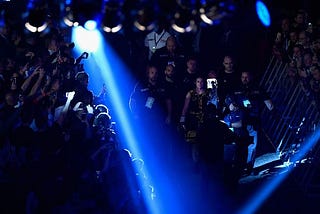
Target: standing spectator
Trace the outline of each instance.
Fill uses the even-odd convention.
[[[177,74],[178,83],[182,85],[181,86],[180,92],[183,100],[182,102],[184,102],[185,96],[190,90],[194,89],[194,85],[197,77],[200,75],[198,58],[196,56],[192,55],[187,57],[185,64],[185,69],[181,70],[181,72]]]
[[[205,86],[205,79],[199,76],[196,79],[194,89],[190,90],[186,95],[184,104],[181,115],[180,121],[185,130],[186,135],[185,138],[187,142],[191,145],[191,149],[192,159],[196,166],[197,166],[199,159],[197,136],[198,131],[202,125],[204,121],[204,115],[206,106],[207,106],[209,94]]]
[[[291,29],[289,33],[289,37],[288,46],[286,50],[287,57],[288,56],[292,56],[293,49],[294,45],[296,45],[298,41],[298,32],[292,29]]]
[[[292,28],[291,23],[291,19],[287,16],[285,16],[280,19],[280,25],[275,34],[275,38],[273,44],[273,53],[278,59],[283,60],[288,60],[288,55],[292,55],[292,51],[293,45],[297,43],[298,38],[298,34],[295,29]]]
[[[153,63],[160,71],[165,70],[165,68],[168,64],[172,64],[175,68],[177,72],[177,74],[179,74],[184,65],[185,59],[185,55],[182,49],[178,44],[176,38],[173,36],[169,36],[166,41],[166,46],[159,49],[152,55],[151,60],[150,60],[152,65]],[[163,74],[161,74],[160,78],[163,79]]]
[[[246,120],[244,125],[246,129],[249,133],[249,135],[253,137],[253,143],[248,146],[248,156],[247,160],[248,168],[250,171],[253,167],[255,159],[256,149],[258,142],[258,134],[260,131],[260,116],[262,109],[263,103],[270,111],[274,109],[274,107],[270,97],[268,95],[258,84],[253,78],[250,72],[245,71],[241,73],[241,82],[237,89],[235,90],[234,94],[239,104],[245,111]]]
[[[170,65],[167,65],[165,70],[164,72],[165,74],[164,85],[166,92],[169,96],[171,101],[172,101],[172,111],[171,109],[172,115],[172,125],[174,126],[178,125],[179,120],[180,116],[180,112],[182,108],[182,102],[178,102],[181,100],[177,99],[179,96],[180,87],[181,87],[177,80],[176,75],[175,67],[173,65],[169,64]]]
[[[298,32],[305,30],[306,30],[307,26],[307,22],[308,16],[307,12],[301,9],[297,11],[293,19],[292,27]]]
[[[169,36],[171,36],[167,29],[167,24],[165,19],[160,17],[158,21],[158,23],[155,29],[151,32],[146,35],[145,40],[145,45],[148,49],[148,60],[151,60],[152,55],[156,52],[155,51],[166,46],[166,42]]]
[[[150,140],[152,140],[152,144],[145,146],[144,149],[148,148],[148,153],[153,155],[154,153],[149,151],[151,150],[157,153],[156,157],[163,163],[167,163],[171,147],[170,140],[165,140],[162,134],[168,130],[168,126],[171,122],[172,112],[172,102],[164,86],[162,81],[159,80],[159,75],[157,67],[149,65],[146,70],[146,74],[144,79],[137,82],[132,93],[131,93],[129,101],[129,107],[132,114],[138,126],[144,128],[144,137]]]
[[[236,100],[235,96],[231,95],[227,95],[225,102],[226,105],[229,109],[229,113],[224,116],[223,120],[233,131],[239,140],[236,145],[234,157],[233,163],[234,162],[233,168],[229,170],[231,170],[231,174],[233,174],[232,179],[238,180],[243,173],[245,172],[247,160],[249,140],[249,134],[246,127],[246,123],[245,112],[241,107]]]
[[[89,79],[89,75],[85,71],[81,71],[77,73],[75,77],[75,89],[74,87],[75,94],[71,104],[71,108],[72,107],[77,103],[82,101],[85,106],[88,105],[93,106],[93,102],[94,96],[93,92],[88,89]]]
[[[223,70],[219,71],[218,76],[218,86],[219,86],[218,90],[218,94],[219,100],[225,100],[225,99],[228,94],[232,94],[234,90],[236,85],[238,85],[239,81],[239,75],[234,66],[234,61],[233,57],[229,55],[225,55],[223,61]],[[219,109],[222,113],[224,110],[224,103],[220,101],[220,105]]]
[[[151,65],[147,67],[146,76],[144,80],[138,82],[135,86],[133,91],[130,96],[129,105],[131,111],[136,119],[140,121],[144,121],[151,125],[155,125],[155,123],[159,123],[163,124],[171,122],[171,101],[168,96],[162,83],[159,79],[159,75],[158,70],[155,66]]]
[[[277,31],[275,40],[275,44],[284,51],[287,51],[289,46],[290,36],[290,21],[289,17],[283,17],[281,20],[281,25],[279,30]]]
[[[311,47],[312,41],[310,33],[306,32],[308,31],[302,30],[304,31],[300,31],[298,35],[298,44],[301,44],[303,46],[304,50],[309,51],[311,51]]]
[[[313,65],[311,68],[311,73],[312,77],[310,81],[310,84],[311,94],[313,97],[313,98],[317,104],[318,108],[319,107],[320,99],[320,69],[319,65]]]

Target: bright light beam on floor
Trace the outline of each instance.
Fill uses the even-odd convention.
[[[281,173],[277,176],[272,179],[268,182],[255,193],[248,202],[243,208],[239,210],[238,214],[247,214],[256,213],[256,212],[263,203],[276,189],[294,169],[295,168],[289,168],[289,171],[285,173]],[[310,151],[317,142],[319,141],[320,137],[320,127],[318,127],[312,135],[308,138],[306,140],[301,148],[299,152],[298,152],[291,158],[291,162],[294,163],[304,158],[308,151]]]

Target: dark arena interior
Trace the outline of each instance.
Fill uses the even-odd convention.
[[[218,213],[252,214],[287,213],[315,213],[320,206],[320,128],[320,18],[316,2],[309,0],[276,1],[270,0],[32,0],[0,0],[0,213],[24,213],[28,214],[51,213],[173,214]]]

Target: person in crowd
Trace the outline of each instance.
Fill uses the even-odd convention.
[[[171,35],[168,31],[167,25],[166,21],[164,17],[160,17],[156,26],[154,30],[146,35],[144,42],[148,50],[148,60],[151,60],[152,55],[157,51],[155,50],[157,50],[166,46],[166,42],[167,40]]]
[[[298,44],[299,44],[303,46],[304,50],[309,51],[311,51],[311,47],[312,41],[310,33],[309,33],[305,30],[298,32]]]
[[[145,79],[136,83],[129,99],[129,108],[132,114],[134,120],[138,127],[143,128],[144,138],[152,139],[152,143],[144,148],[149,148],[150,151],[153,151],[157,154],[152,157],[161,160],[164,165],[170,163],[170,156],[172,147],[171,136],[166,136],[172,127],[172,104],[171,95],[169,95],[163,83],[159,78],[159,70],[153,65],[148,65],[146,69]],[[163,139],[164,135],[166,140]],[[154,153],[151,152],[150,155]]]
[[[302,66],[303,59],[303,55],[305,51],[302,45],[300,44],[296,44],[295,46],[294,44],[292,51],[292,55],[289,55],[289,59],[290,59],[295,62],[295,63],[297,67],[298,68]]]
[[[89,75],[88,73],[84,71],[81,71],[77,73],[75,77],[75,85],[74,89],[75,93],[75,98],[74,96],[72,106],[79,102],[83,102],[86,106],[87,105],[93,106],[93,102],[94,96],[93,92],[88,89],[89,79]]]
[[[320,69],[319,65],[316,64],[311,67],[311,73],[312,77],[310,81],[310,85],[311,93],[312,97],[313,97],[317,104],[319,104],[320,100]]]
[[[313,64],[320,64],[320,60],[319,62],[320,58],[320,38],[316,38],[318,39],[313,40],[312,44],[311,49],[314,55],[313,60]]]
[[[0,49],[0,177],[3,182],[5,200],[0,209],[0,213],[68,213],[82,190],[88,191],[83,196],[93,199],[93,203],[87,203],[92,207],[80,212],[109,213],[147,212],[139,210],[142,197],[141,192],[135,180],[130,154],[120,146],[107,109],[99,104],[103,103],[106,92],[105,84],[97,97],[89,88],[89,75],[80,63],[81,57],[75,60],[72,55],[72,50],[75,44],[68,41],[71,35],[68,29],[59,29],[59,23],[49,23],[47,30],[38,34],[25,31],[19,20],[13,20],[4,5],[14,1],[1,1]],[[154,66],[148,66],[147,78],[137,84],[130,97],[130,109],[139,122],[139,126],[145,128],[151,133],[143,133],[143,137],[150,139],[165,146],[170,136],[163,127],[180,121],[177,116],[182,116],[181,121],[187,132],[186,138],[192,146],[193,160],[200,163],[204,184],[210,183],[210,179],[226,179],[232,190],[239,176],[238,169],[242,169],[245,164],[252,165],[255,159],[257,137],[261,123],[259,116],[263,102],[269,110],[274,109],[273,104],[252,78],[250,73],[244,72],[241,78],[242,82],[238,86],[237,70],[234,66],[234,59],[229,55],[223,55],[223,70],[206,78],[216,78],[218,82],[218,99],[213,101],[209,90],[205,87],[206,79],[199,76],[200,72],[198,58],[186,57],[185,50],[190,49],[193,43],[189,40],[185,47],[165,28],[159,20],[157,29],[149,34],[145,31],[129,35],[130,45],[125,47],[132,56],[133,67],[140,67],[141,53],[142,48],[148,48],[148,59]],[[308,24],[309,20],[305,11],[298,11],[290,27],[290,40],[287,39],[288,20],[284,19],[281,32],[281,43],[289,53],[289,61],[295,61],[295,71],[289,74],[295,74],[304,85],[307,93],[316,99],[319,95],[319,69],[315,57],[310,64],[309,49],[315,56],[319,57],[318,39]],[[221,165],[223,144],[234,142],[241,148],[237,152],[237,170],[230,169],[231,176],[221,177]],[[229,22],[222,22],[224,31],[213,38],[222,38],[225,49],[214,51],[215,56],[233,51]],[[220,104],[228,108],[224,115],[225,122],[229,127],[219,121]],[[230,93],[238,98],[247,98],[239,102],[223,102]],[[157,154],[160,160],[169,153],[158,153],[158,145],[152,155]],[[102,144],[111,142],[114,147],[110,153]],[[103,180],[97,180],[99,170],[103,171]],[[134,53],[135,42],[140,42],[137,49],[138,55]],[[250,141],[248,135],[254,138],[253,144],[247,145]],[[94,159],[95,153],[98,149],[100,158]],[[211,134],[215,135],[216,142],[211,141]],[[216,110],[216,100],[221,101]],[[131,168],[129,174],[125,173],[127,168]],[[180,37],[192,38],[185,34]],[[176,113],[182,109],[182,115]],[[215,31],[217,26],[209,30]],[[133,189],[129,186],[134,182]],[[132,190],[132,195],[127,194]],[[214,191],[208,190],[213,195]]]
[[[291,29],[289,33],[289,37],[288,46],[286,50],[286,54],[288,59],[288,56],[292,56],[293,49],[294,45],[296,45],[298,42],[298,32],[292,29]]]
[[[150,60],[151,64],[155,65],[159,71],[165,70],[165,68],[168,64],[172,64],[175,67],[177,75],[179,75],[185,64],[185,55],[182,49],[178,44],[176,38],[173,36],[169,36],[166,41],[166,46],[159,49],[155,51]],[[160,74],[160,79],[163,79],[163,74]]]
[[[233,176],[231,176],[232,179],[237,180],[244,174],[246,173],[247,168],[248,146],[252,143],[247,129],[246,122],[246,118],[245,111],[241,107],[237,101],[235,95],[227,95],[226,100],[225,98],[225,103],[229,110],[228,114],[224,116],[223,120],[230,128],[235,134],[239,140],[236,142],[234,151],[233,164],[231,168],[229,168],[230,172]]]
[[[304,10],[302,9],[298,9],[300,10],[297,10],[293,18],[292,27],[294,29],[298,32],[305,30],[306,30],[307,26],[308,17],[308,13]]]
[[[298,70],[296,66],[294,61],[290,62],[292,63],[289,63],[286,69],[287,75],[289,82],[287,83],[289,83],[287,88],[289,88],[293,86],[296,86],[297,85],[299,80],[298,77]]]
[[[129,105],[130,109],[133,114],[134,118],[138,119],[138,120],[147,122],[147,124],[155,124],[153,123],[167,124],[171,122],[172,112],[172,102],[169,98],[166,92],[162,82],[159,78],[159,72],[157,68],[153,65],[148,65],[146,71],[146,78],[142,81],[137,82],[135,86],[133,91],[130,96]]]
[[[187,57],[185,64],[185,69],[181,70],[181,72],[177,74],[178,83],[181,84],[182,88],[180,90],[184,100],[184,97],[187,93],[188,92],[194,88],[194,84],[196,79],[200,75],[199,61],[196,55],[191,55]]]
[[[199,156],[197,137],[197,133],[199,129],[202,125],[204,121],[204,116],[206,105],[208,104],[209,96],[208,90],[206,89],[205,80],[202,76],[198,76],[194,83],[195,87],[186,94],[185,99],[184,105],[181,113],[180,122],[185,131],[185,139],[187,143],[191,146],[192,161],[196,164],[198,164]]]
[[[274,43],[275,44],[279,47],[285,51],[287,51],[289,46],[290,36],[290,25],[291,27],[290,21],[291,21],[289,17],[283,17],[280,22],[281,22],[280,28],[276,34],[276,37]]]
[[[271,111],[275,110],[273,103],[270,97],[263,88],[262,89],[254,79],[251,72],[243,71],[241,74],[241,83],[236,89],[234,93],[235,98],[237,99],[238,105],[240,105],[244,111],[245,117],[244,126],[249,133],[249,135],[253,137],[253,143],[248,146],[248,156],[246,161],[248,170],[251,171],[254,165],[256,150],[258,142],[258,133],[260,133],[261,126],[261,122],[260,115],[264,105]]]
[[[225,100],[225,99],[228,94],[232,94],[236,86],[239,82],[239,78],[240,74],[239,73],[235,68],[234,62],[234,58],[233,57],[229,55],[225,55],[223,59],[223,69],[218,72],[218,83],[219,87],[218,90],[218,94],[219,100]],[[224,106],[224,102],[220,102],[219,111],[224,112],[226,108],[227,112],[229,108]]]
[[[179,123],[180,115],[180,110],[182,109],[182,105],[179,99],[178,99],[181,86],[178,81],[176,76],[176,72],[175,67],[171,64],[169,64],[164,71],[165,74],[164,85],[166,92],[169,96],[171,101],[172,110],[171,111],[172,125],[176,127]]]

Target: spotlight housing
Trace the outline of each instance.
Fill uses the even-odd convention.
[[[36,7],[38,8],[33,8],[28,11],[29,15],[28,13],[27,19],[25,23],[25,26],[27,30],[33,33],[38,32],[42,32],[46,29],[48,25],[47,20],[47,11],[44,9],[46,8]]]
[[[133,24],[138,30],[143,31],[151,31],[154,29],[155,25],[155,16],[154,7],[146,6],[143,7],[137,10],[137,12],[135,20]]]
[[[121,10],[121,3],[117,1],[110,1],[105,4],[103,9],[102,16],[101,26],[103,30],[104,31],[108,33],[115,33],[119,32],[122,28],[122,23],[124,19],[124,16]]]
[[[100,13],[102,4],[101,1],[78,0],[77,0],[73,0],[65,3],[64,15],[63,20],[66,25],[70,27],[84,26],[82,27],[90,26],[88,30],[92,30],[92,26],[91,24],[87,25],[87,21],[89,21],[89,23],[97,22],[97,26],[100,19]]]
[[[174,15],[171,26],[173,30],[174,30],[179,33],[184,33],[188,32],[195,31],[197,28],[195,20],[196,10],[192,9],[187,9],[179,8],[174,14]]]
[[[236,10],[236,5],[231,1],[204,1],[201,5],[199,9],[199,14],[200,18],[205,24],[212,25],[220,24],[223,18],[230,17],[232,13]]]

